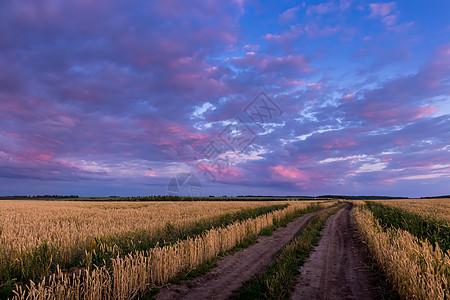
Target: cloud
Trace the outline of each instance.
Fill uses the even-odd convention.
[[[283,44],[294,40],[303,35],[304,31],[304,30],[303,26],[299,25],[291,25],[289,29],[283,31],[282,33],[278,34],[273,34],[269,33],[265,34],[263,38],[268,41],[272,41],[277,42]]]
[[[85,187],[88,191],[121,187],[125,191],[135,190],[164,193],[169,179],[177,172],[195,172],[209,185],[213,186],[198,163],[198,150],[218,139],[221,130],[239,115],[259,136],[242,154],[226,149],[219,156],[230,165],[219,174],[216,169],[218,191],[261,190],[276,194],[369,191],[402,191],[405,182],[421,180],[437,185],[448,173],[449,112],[445,103],[450,93],[450,46],[419,26],[406,30],[424,21],[417,18],[405,21],[400,18],[400,6],[393,3],[371,3],[369,17],[367,10],[348,1],[330,1],[309,6],[300,5],[283,11],[274,6],[241,1],[200,1],[196,7],[182,1],[149,2],[143,1],[45,1],[1,2],[0,7],[0,69],[9,71],[0,76],[0,180],[3,186],[19,186],[20,181],[35,186],[36,192],[43,186]],[[263,125],[250,120],[243,110],[263,89],[284,113],[277,119]],[[427,36],[427,43],[420,42],[421,36]]]
[[[293,21],[295,19],[300,8],[299,6],[291,8],[290,8],[285,11],[279,15],[279,21],[285,23]]]
[[[373,3],[369,4],[369,6],[371,11],[368,17],[370,19],[380,19],[383,24],[385,25],[387,30],[399,33],[403,32],[407,30],[412,27],[415,23],[414,21],[402,23],[399,24],[400,14],[397,10],[397,4],[394,2],[390,2],[388,3]]]
[[[319,27],[316,23],[312,22],[308,24],[307,24],[304,29],[308,37],[312,38],[325,37],[333,35],[338,33],[341,29],[339,25],[332,27],[334,26],[326,26],[322,28]]]
[[[327,3],[322,3],[318,5],[313,6],[309,6],[307,10],[307,15],[318,14],[323,14],[330,13],[338,9],[338,6],[333,2],[325,2]],[[347,4],[344,4],[344,8],[346,5]]]
[[[369,6],[371,10],[369,17],[370,18],[384,17],[390,14],[396,9],[396,3],[394,2],[390,2],[386,3],[373,3],[369,4]]]
[[[281,56],[274,56],[264,55],[252,53],[248,53],[243,57],[235,57],[231,60],[235,65],[244,68],[253,67],[257,69],[262,72],[272,73],[270,72],[299,73],[304,72],[308,70],[308,63],[303,55],[292,55],[280,57]]]
[[[341,106],[350,114],[356,113],[366,120],[380,124],[390,125],[407,123],[433,114],[437,109],[430,105],[426,105],[428,99],[438,96],[449,95],[449,88],[447,79],[450,75],[450,70],[447,66],[450,59],[450,44],[444,44],[435,49],[430,60],[421,67],[417,73],[411,76],[403,76],[387,83],[380,87],[366,92],[363,99],[359,102],[359,107],[348,103]]]

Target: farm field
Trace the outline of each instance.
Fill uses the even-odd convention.
[[[343,201],[242,201],[132,202],[1,201],[0,248],[1,299],[133,299],[154,297],[158,299],[262,299],[290,298],[377,299],[448,299],[450,278],[449,221],[448,211],[450,199],[401,199],[397,200]]]
[[[0,241],[2,246],[0,251],[1,265],[0,279],[4,282],[14,277],[21,281],[39,278],[58,265],[63,269],[88,265],[92,263],[98,265],[104,259],[135,250],[150,248],[158,243],[168,242],[184,235],[207,229],[215,224],[233,221],[233,217],[244,218],[246,214],[232,216],[241,209],[247,209],[247,215],[258,214],[285,207],[282,203],[235,203],[227,202],[211,204],[207,203],[175,203],[167,202],[163,203],[81,202],[11,201],[1,201],[0,217],[3,221],[0,227]],[[221,219],[225,214],[230,214]]]
[[[450,222],[450,200],[447,198],[432,198],[430,199],[406,199],[384,200],[378,200],[374,202],[376,202],[387,205],[407,210],[408,211],[426,216],[432,218],[437,219],[435,218],[446,220]]]
[[[354,212],[357,226],[363,238],[375,259],[402,298],[431,299],[450,299],[450,231],[448,211],[450,199],[413,199],[411,200],[377,201],[368,201],[364,204],[360,202]]]
[[[0,269],[2,293],[3,297],[9,296],[17,283],[21,286],[31,280],[38,282],[59,272],[60,276],[83,272],[91,274],[92,268],[104,266],[108,270],[114,267],[113,258],[122,259],[128,254],[136,254],[140,251],[151,249],[155,252],[174,250],[179,244],[193,242],[192,237],[208,233],[217,235],[222,228],[227,228],[233,235],[212,246],[212,251],[220,252],[222,247],[232,247],[251,234],[270,226],[274,226],[274,221],[287,217],[294,212],[313,210],[317,209],[314,201],[303,202],[291,201],[289,206],[284,201],[264,202],[257,201],[171,202],[110,202],[20,201],[0,201],[1,232]],[[166,275],[160,275],[166,270],[160,270],[157,282],[167,281]],[[199,257],[200,262],[205,258]]]
[[[18,253],[24,252],[45,242],[53,248],[64,251],[84,243],[88,243],[96,238],[118,236],[133,232],[145,231],[150,236],[155,236],[163,229],[169,227],[176,227],[181,231],[195,221],[204,222],[211,218],[228,213],[234,213],[242,209],[273,206],[274,208],[284,206],[282,202],[217,202],[213,203],[207,202],[196,202],[194,206],[189,202],[148,202],[144,203],[126,202],[84,202],[22,201],[13,200],[0,202],[0,216],[4,221],[0,226],[0,239],[2,247]]]
[[[209,300],[312,299],[349,300],[450,300],[450,0],[426,1],[364,1],[342,0],[289,1],[232,1],[20,0],[0,0],[0,137],[0,300]]]

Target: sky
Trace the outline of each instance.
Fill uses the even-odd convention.
[[[156,1],[102,0],[13,0],[0,1],[0,195],[75,194],[82,196],[129,196],[195,192],[200,195],[320,195],[327,194],[407,196],[414,197],[450,194],[450,3],[446,0],[380,2],[348,0],[333,1],[175,0]]]

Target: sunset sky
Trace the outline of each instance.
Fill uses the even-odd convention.
[[[430,196],[450,193],[450,2],[446,0],[381,2],[344,0],[338,1],[186,1],[74,0],[10,1],[0,1],[0,195],[75,194],[82,196],[124,196],[166,194],[170,179],[181,173],[194,174],[201,182],[203,195],[319,195],[324,194]]]

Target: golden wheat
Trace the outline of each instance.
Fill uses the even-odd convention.
[[[264,228],[273,224],[274,219],[279,219],[291,214],[298,209],[303,209],[312,203],[293,202],[290,206],[282,210],[269,213],[256,218],[234,223],[226,227],[212,229],[200,236],[179,241],[173,245],[161,247],[156,247],[146,251],[141,251],[122,258],[118,257],[112,260],[112,267],[110,271],[106,267],[96,268],[92,270],[85,270],[77,274],[68,274],[61,271],[44,280],[39,284],[30,283],[26,288],[16,287],[14,299],[130,299],[143,292],[151,285],[161,285],[167,282],[171,278],[196,267],[208,260],[218,256],[222,252],[232,249],[246,238],[259,232]],[[323,203],[323,207],[331,205],[336,202]]]
[[[58,256],[60,262],[66,262],[70,260],[71,249],[95,242],[94,238],[141,230],[146,230],[149,235],[161,229],[168,223],[179,228],[187,227],[192,223],[201,219],[206,219],[230,212],[235,212],[241,209],[273,204],[276,202],[183,202],[179,203],[161,202],[132,203],[128,202],[75,202],[63,201],[59,202],[37,201],[23,201],[12,200],[8,201],[0,201],[0,255],[5,255],[12,259],[29,250],[38,246],[45,240]]]
[[[384,231],[374,218],[373,214],[362,205],[358,205],[354,210],[357,227],[372,253],[385,272],[387,276],[397,289],[402,298],[409,299],[450,299],[450,251],[444,254],[437,245],[434,250],[432,245],[427,241],[421,241],[406,231],[397,229],[388,229]]]
[[[429,217],[445,220],[450,222],[450,198],[434,198],[432,199],[406,199],[384,200],[377,200],[374,202],[379,202],[386,205],[397,207],[419,214]]]

